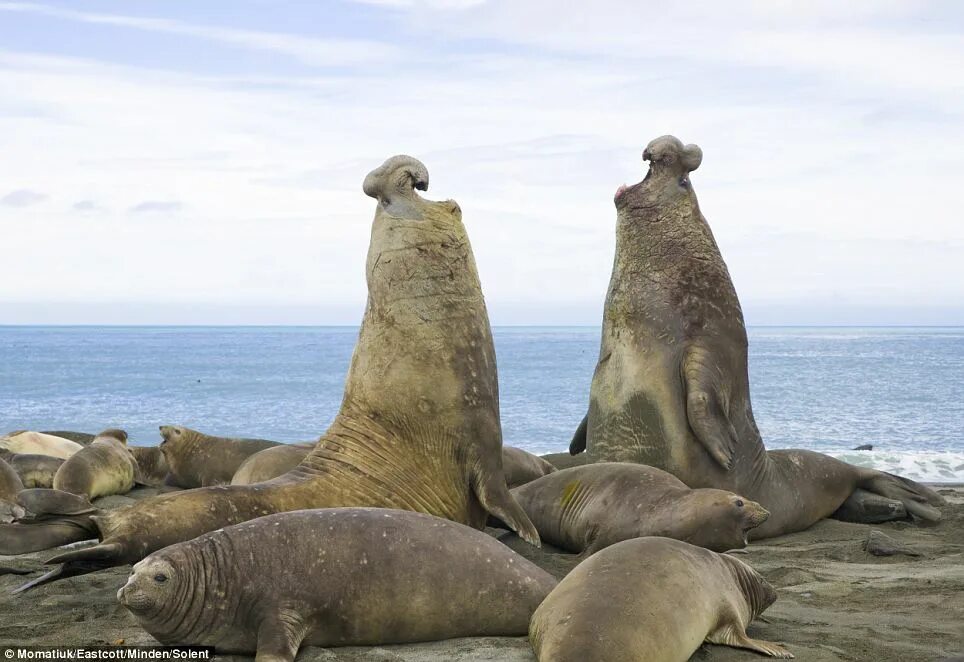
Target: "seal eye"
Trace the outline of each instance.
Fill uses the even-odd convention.
[[[688,187],[689,183],[688,179],[685,175],[681,177],[680,176],[679,182],[678,182],[680,186],[684,188]]]
[[[165,583],[168,579],[168,578],[165,574],[161,573],[154,575],[154,581],[158,583]]]
[[[742,499],[737,499],[736,502],[735,501],[737,507],[742,508],[744,505],[744,503]]]

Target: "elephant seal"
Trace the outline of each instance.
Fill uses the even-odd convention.
[[[7,523],[24,516],[24,509],[16,503],[17,494],[22,491],[24,487],[19,475],[11,465],[5,460],[0,457],[0,523]]]
[[[314,444],[282,444],[282,445],[260,451],[248,457],[240,466],[231,481],[231,485],[248,485],[272,479],[289,471],[301,463],[314,447]]]
[[[169,468],[165,457],[159,446],[139,447],[130,445],[129,449],[135,460],[135,482],[142,485],[157,487],[164,485],[167,481],[169,476]]]
[[[66,459],[82,449],[82,445],[70,440],[52,435],[33,431],[17,431],[0,438],[0,448],[14,454],[37,454],[53,456],[62,459]]]
[[[24,488],[52,488],[53,480],[56,473],[65,460],[52,456],[33,454],[17,454],[10,456],[8,461],[17,472],[21,479]]]
[[[463,525],[425,514],[377,508],[336,508],[275,514],[226,528],[160,550],[135,565],[127,584],[118,591],[118,599],[150,634],[164,644],[213,646],[219,651],[257,655],[257,660],[293,661],[302,643],[325,647],[395,644],[475,636],[516,636],[526,634],[532,613],[557,583],[552,576],[486,534]]]
[[[547,461],[524,450],[510,446],[503,446],[503,468],[506,481],[509,488],[519,486],[556,471],[555,467]]]
[[[751,540],[802,530],[835,512],[858,487],[905,504],[907,511],[926,520],[939,520],[942,498],[932,490],[905,479],[850,464],[807,450],[766,451],[752,413],[747,368],[747,336],[739,300],[711,230],[701,213],[689,174],[701,164],[702,152],[696,145],[684,145],[675,137],[665,136],[652,141],[642,155],[651,165],[643,182],[616,191],[617,236],[614,266],[605,305],[599,360],[592,380],[589,410],[569,449],[574,454],[586,449],[594,460],[638,462],[669,471],[691,487],[710,487],[735,492],[760,503],[772,516],[752,533]]]
[[[747,649],[778,658],[793,658],[792,654],[780,645],[747,637],[746,627],[778,598],[775,589],[752,568],[733,557],[667,538],[651,537],[621,541],[582,562],[558,584],[536,611],[530,625],[530,639],[539,662],[582,662],[593,660],[612,662],[656,661],[663,662],[685,662],[705,642]]]
[[[157,549],[224,527],[272,513],[311,508],[366,506],[419,511],[482,529],[491,513],[529,542],[538,546],[538,533],[508,491],[503,473],[497,373],[492,335],[472,251],[457,203],[425,201],[414,190],[426,190],[429,177],[424,165],[410,157],[392,157],[365,178],[364,191],[378,199],[367,262],[368,301],[346,382],[343,404],[330,427],[300,465],[277,479],[253,485],[224,485],[159,495],[120,509],[88,516],[90,525],[72,520],[71,527],[32,536],[28,532],[0,531],[0,555],[50,541],[59,532],[72,541],[86,525],[103,541],[91,547],[67,551],[47,561],[66,564],[23,588],[65,576],[138,561]]]
[[[565,550],[590,555],[623,540],[649,536],[659,536],[676,539],[719,552],[746,547],[748,533],[768,519],[769,513],[758,504],[733,493],[715,489],[691,489],[671,474],[648,466],[628,463],[597,463],[561,470],[512,490],[513,495],[531,519],[543,541]]]
[[[263,450],[281,445],[280,442],[254,439],[239,439],[210,436],[194,430],[180,426],[164,425],[159,427],[162,439],[160,446],[168,467],[171,484],[184,488],[191,488],[230,484],[235,473],[244,461],[252,455]]]

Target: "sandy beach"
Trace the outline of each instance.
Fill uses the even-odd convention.
[[[949,500],[941,523],[929,526],[900,522],[869,526],[826,520],[803,532],[752,544],[743,557],[778,588],[779,600],[750,629],[751,636],[784,643],[800,660],[817,662],[850,661],[930,662],[964,654],[964,487],[940,486],[939,491]],[[116,591],[127,580],[128,566],[50,584],[21,595],[8,594],[26,579],[15,575],[0,576],[0,644],[15,645],[132,645],[156,643],[115,600]],[[525,637],[463,639],[414,645],[335,649],[303,648],[298,660],[358,662],[535,661]],[[577,564],[577,557],[548,548],[533,549],[510,533],[489,530],[514,549],[561,578]],[[872,528],[883,532],[917,555],[873,556],[861,548]],[[749,652],[705,644],[691,660],[718,661],[764,659]],[[16,557],[0,557],[0,564],[37,570],[50,552]],[[101,507],[119,507],[156,493],[154,489],[139,489],[129,495],[100,500]]]

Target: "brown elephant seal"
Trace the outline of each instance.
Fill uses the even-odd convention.
[[[627,539],[651,536],[671,538],[719,552],[746,547],[748,533],[765,521],[770,514],[755,502],[730,492],[714,489],[692,489],[667,472],[643,465],[627,463],[597,463],[561,470],[514,489],[512,493],[536,527],[542,540],[567,551],[590,554]]]
[[[136,561],[158,549],[217,529],[276,512],[323,507],[372,506],[424,512],[482,529],[492,513],[532,544],[539,544],[535,528],[509,493],[503,473],[497,373],[492,337],[475,262],[457,203],[427,201],[414,192],[428,186],[426,167],[412,157],[393,157],[365,178],[365,192],[378,198],[367,263],[368,302],[347,378],[341,409],[327,431],[299,467],[266,483],[209,487],[146,498],[126,508],[89,516],[101,544],[64,553],[48,561],[67,564],[33,583]],[[0,554],[27,549],[29,543],[49,543],[57,532],[51,529],[48,535],[0,530]]]
[[[286,473],[301,463],[314,447],[313,444],[284,444],[260,451],[248,457],[240,466],[231,481],[231,485],[248,485],[272,479]]]
[[[244,461],[252,455],[263,450],[281,445],[280,442],[256,439],[240,439],[210,436],[182,426],[165,425],[160,427],[161,439],[160,448],[166,461],[171,479],[169,483],[184,488],[191,488],[230,484],[235,473]]]
[[[24,488],[21,478],[14,468],[5,460],[0,457],[0,523],[9,523],[24,516],[24,509],[16,503],[17,496]]]
[[[52,488],[53,480],[56,473],[65,460],[52,456],[33,454],[16,454],[9,457],[9,463],[17,471],[25,489],[36,488]]]
[[[169,468],[165,457],[159,446],[142,447],[130,446],[129,449],[135,460],[135,482],[142,485],[157,487],[167,484],[169,476]]]
[[[302,644],[326,647],[396,644],[476,636],[517,636],[527,633],[531,615],[556,584],[555,578],[486,534],[463,525],[424,514],[376,508],[338,508],[280,513],[226,528],[160,550],[136,564],[126,585],[118,591],[118,599],[150,634],[164,644],[213,646],[219,651],[257,655],[257,661],[293,661]]]
[[[556,471],[555,467],[545,460],[522,449],[510,446],[503,446],[502,452],[503,458],[503,468],[507,486],[511,488],[521,485]]]
[[[617,236],[614,266],[605,305],[600,355],[591,386],[589,411],[569,450],[573,453],[586,449],[594,460],[638,462],[669,471],[691,487],[711,487],[735,492],[760,503],[772,516],[752,533],[750,538],[763,538],[804,529],[835,512],[857,487],[903,502],[910,514],[937,521],[942,498],[931,490],[906,479],[851,465],[819,453],[802,450],[766,451],[752,414],[747,367],[747,337],[739,300],[714,237],[700,209],[688,174],[699,166],[703,155],[697,145],[684,145],[675,137],[665,136],[652,141],[642,155],[651,165],[644,181],[616,192]]]
[[[0,438],[0,449],[16,454],[34,454],[47,455],[63,459],[67,459],[84,447],[80,444],[67,439],[44,433],[32,431],[17,431]]]
[[[641,660],[657,662],[685,662],[705,642],[752,650],[772,657],[792,659],[793,655],[778,644],[748,638],[745,628],[778,598],[775,589],[753,569],[735,558],[675,540],[658,536],[621,541],[582,562],[558,584],[536,611],[530,625],[530,640],[540,662],[635,662]]]

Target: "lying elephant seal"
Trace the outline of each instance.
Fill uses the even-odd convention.
[[[685,662],[705,642],[747,649],[778,658],[793,658],[791,653],[778,644],[748,638],[745,628],[778,598],[774,588],[749,566],[730,556],[666,538],[650,537],[623,541],[587,559],[566,576],[537,609],[530,624],[530,640],[540,662],[634,661]]]
[[[135,482],[142,485],[157,487],[164,485],[167,481],[169,476],[169,468],[165,457],[159,446],[142,447],[133,446],[128,447],[135,460]]]
[[[165,458],[172,484],[184,488],[190,488],[229,484],[237,470],[245,460],[254,454],[263,450],[281,445],[280,442],[254,439],[239,439],[210,436],[194,430],[179,426],[164,425],[159,427],[162,438],[160,448]]]
[[[18,494],[24,487],[19,475],[11,465],[4,459],[0,459],[0,523],[7,523],[24,516],[24,509],[15,502]]]
[[[274,480],[253,485],[215,486],[155,496],[125,508],[102,513],[57,530],[48,525],[43,534],[28,534],[29,526],[0,528],[0,554],[21,553],[52,542],[58,534],[69,542],[94,530],[103,543],[66,552],[48,561],[67,564],[30,585],[100,568],[135,562],[155,550],[224,527],[276,512],[323,507],[372,506],[424,512],[482,529],[491,513],[535,545],[539,535],[507,489],[502,466],[502,443],[494,345],[473,255],[457,203],[427,201],[414,192],[428,186],[428,173],[420,162],[410,157],[393,157],[365,178],[364,191],[378,199],[367,264],[368,302],[349,370],[341,409],[326,433],[298,467]]]
[[[642,155],[651,165],[643,182],[616,191],[617,236],[615,260],[605,307],[600,355],[591,386],[589,412],[569,450],[575,454],[587,448],[594,460],[639,462],[671,472],[691,487],[711,487],[735,492],[758,502],[772,514],[767,522],[752,532],[751,538],[763,538],[801,530],[832,514],[858,487],[904,503],[908,512],[927,520],[939,520],[942,498],[933,491],[906,479],[851,465],[819,453],[801,450],[766,451],[752,414],[747,368],[747,337],[739,301],[720,251],[699,208],[688,174],[701,164],[702,151],[669,135],[652,141]]]
[[[62,459],[67,459],[84,447],[80,444],[54,435],[31,431],[19,431],[0,438],[0,448],[14,454],[36,454],[52,456]]]
[[[733,493],[715,489],[691,489],[669,473],[643,465],[627,463],[597,463],[561,470],[514,489],[512,493],[536,527],[542,540],[567,551],[591,554],[624,540],[648,536],[661,536],[678,540],[719,552],[746,547],[748,533],[768,519],[769,513],[758,504]]]
[[[11,456],[9,460],[10,465],[16,470],[21,479],[24,488],[52,488],[54,477],[65,460],[52,456],[32,454],[17,454]]]
[[[526,633],[531,615],[556,584],[555,578],[484,533],[456,523],[419,513],[373,508],[336,508],[275,514],[230,527],[164,549],[136,564],[126,585],[118,591],[118,599],[153,637],[165,644],[214,646],[218,651],[257,655],[257,660],[293,661],[302,643],[323,647],[380,645],[476,636],[518,636]]]
[[[547,461],[524,450],[510,446],[503,446],[503,467],[506,481],[509,488],[519,486],[556,471],[555,467]]]
[[[266,481],[286,473],[301,463],[314,447],[313,444],[284,444],[257,452],[246,459],[238,469],[231,481],[231,485],[246,485]]]

